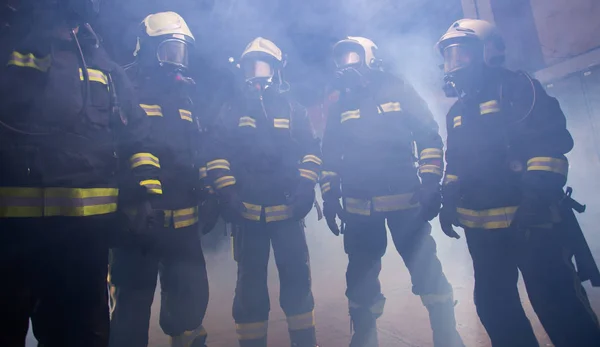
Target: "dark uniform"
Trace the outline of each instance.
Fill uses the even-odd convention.
[[[351,346],[377,346],[375,320],[382,314],[385,301],[378,278],[381,268],[381,259],[387,248],[386,219],[397,250],[403,258],[411,275],[414,293],[421,296],[423,303],[429,310],[436,346],[451,346],[448,336],[460,340],[455,329],[452,288],[443,274],[441,265],[436,255],[436,244],[430,233],[431,225],[418,216],[418,200],[412,197],[422,182],[437,185],[441,179],[442,167],[442,143],[435,120],[419,95],[407,84],[390,74],[375,71],[368,91],[341,94],[338,103],[332,107],[328,118],[323,141],[323,167],[321,187],[325,201],[339,199],[339,187],[341,179],[341,192],[345,213],[344,246],[349,259],[346,276],[350,313],[355,331]],[[419,153],[418,170],[414,158],[414,142]]]
[[[198,225],[198,210],[207,169],[200,164],[201,132],[200,123],[189,98],[176,87],[168,91],[152,79],[139,81],[138,93],[142,108],[151,123],[153,140],[158,144],[157,157],[151,159],[152,163],[161,164],[162,196],[152,202],[153,208],[161,210],[165,213],[165,223],[151,231],[152,242],[145,250],[114,249],[111,267],[111,282],[116,287],[115,306],[111,324],[111,347],[147,347],[150,315],[158,274],[161,282],[161,302],[160,325],[166,334],[173,337],[186,333],[197,335],[193,347],[205,346],[206,331],[201,327],[208,303],[208,283],[204,256],[202,250]]]
[[[34,302],[43,304],[35,314],[42,330],[38,337],[45,346],[107,346],[109,317],[107,306],[106,284],[108,247],[119,227],[115,223],[118,194],[118,158],[139,158],[152,156],[148,140],[149,129],[132,94],[133,90],[123,70],[109,59],[103,49],[83,43],[83,54],[88,67],[89,87],[87,93],[74,42],[29,40],[13,52],[0,78],[0,103],[2,107],[0,130],[0,252],[1,256],[0,275],[4,280],[0,290],[0,308],[3,318],[0,324],[0,346],[23,346]],[[157,166],[140,165],[133,168],[134,186],[128,187],[138,201],[152,194],[160,194]],[[114,105],[120,105],[120,112],[112,111]],[[83,95],[89,99],[84,110]]]
[[[522,274],[531,303],[555,346],[600,346],[600,328],[571,262],[572,252],[567,241],[567,230],[561,222],[557,207],[567,175],[568,162],[565,156],[572,148],[573,141],[566,127],[566,121],[557,101],[546,94],[541,85],[524,74],[498,68],[486,70],[484,87],[476,94],[462,98],[451,109],[447,117],[448,140],[446,157],[447,167],[444,183],[444,201],[451,190],[459,192],[458,223],[465,228],[469,249],[473,259],[475,276],[475,302],[478,314],[490,337],[494,347],[523,346],[538,346],[530,323],[523,310],[517,289],[518,271]],[[544,208],[531,209],[521,202],[532,194],[546,203]],[[514,225],[515,214],[523,223],[521,227]]]
[[[289,197],[299,184],[316,184],[321,163],[319,143],[313,136],[311,127],[305,111],[298,105],[289,102],[285,96],[273,93],[265,96],[264,109],[259,100],[241,101],[225,106],[214,130],[214,137],[210,143],[212,149],[207,166],[209,178],[217,191],[233,185],[245,206],[243,217],[233,221],[236,225],[233,237],[235,261],[239,264],[233,311],[240,346],[266,346],[267,326],[270,307],[267,283],[267,267],[271,244],[273,248],[280,279],[280,304],[287,317],[291,339],[294,346],[315,346],[314,303],[311,288],[309,257],[302,219],[308,211],[300,214],[289,203]]]

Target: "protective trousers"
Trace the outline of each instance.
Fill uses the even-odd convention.
[[[202,325],[208,303],[209,292],[205,261],[198,232],[198,224],[181,228],[162,227],[152,234],[156,239],[146,250],[122,249],[113,249],[111,268],[111,282],[114,287],[114,310],[112,315],[110,343],[110,347],[146,347],[148,342],[149,325],[157,278],[160,274],[161,298],[160,325],[165,334],[170,335],[173,347],[184,346],[183,340],[187,340],[190,347],[204,347],[207,335]]]
[[[104,347],[108,345],[109,325],[108,299],[106,289],[106,281],[108,257],[108,230],[114,229],[114,218],[112,214],[98,216],[76,217],[4,218],[0,220],[0,275],[3,281],[0,287],[0,346],[13,347],[24,347],[30,319],[35,310],[34,329],[36,337],[45,347]]]
[[[600,346],[600,329],[597,318],[591,308],[585,291],[582,286],[571,261],[572,254],[566,245],[565,231],[555,227],[520,230],[513,228],[488,230],[478,229],[466,229],[466,235],[469,249],[473,260],[475,280],[475,302],[478,314],[491,339],[493,347],[531,347],[538,346],[532,327],[522,307],[517,287],[518,273],[520,269],[532,306],[553,343],[557,347],[577,346],[582,347]]]
[[[350,347],[372,347],[378,345],[376,326],[376,319],[382,315],[385,301],[378,276],[381,270],[381,259],[385,253],[387,245],[386,217],[396,249],[402,257],[410,273],[413,286],[413,293],[420,296],[430,315],[430,321],[433,332],[434,345],[447,347],[464,346],[456,328],[453,294],[452,289],[443,272],[441,264],[436,255],[436,244],[430,233],[431,227],[428,223],[416,218],[416,209],[392,212],[388,215],[363,216],[351,215],[347,218],[344,234],[344,246],[349,259],[346,275],[347,283],[346,295],[349,301],[349,310],[354,332],[350,343]]]
[[[268,263],[272,244],[280,281],[280,304],[287,318],[290,339],[293,347],[316,347],[314,312],[314,301],[311,289],[311,280],[308,249],[305,237],[303,222],[288,220],[270,223],[245,222],[235,227],[233,239],[234,257],[238,264],[237,281],[233,306],[233,314],[239,341],[241,347],[267,347],[267,331],[270,306],[267,282]]]

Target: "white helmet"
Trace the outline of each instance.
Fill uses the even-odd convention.
[[[377,70],[381,70],[381,60],[376,57],[376,53],[378,48],[376,44],[368,38],[349,36],[333,45],[333,55],[334,61],[337,67],[340,68],[353,65],[362,64],[370,69]]]
[[[261,81],[260,84],[265,85],[270,85],[274,77],[277,77],[279,83],[281,83],[281,70],[285,65],[285,58],[280,48],[273,42],[267,39],[261,37],[257,37],[248,44],[241,55],[239,66],[242,68],[246,81],[252,81],[254,82]]]
[[[178,14],[174,12],[161,12],[148,15],[141,23],[142,29],[142,33],[138,36],[136,48],[133,56],[137,56],[147,44],[156,52],[147,51],[151,54],[155,54],[160,64],[169,64],[188,68],[188,46],[194,44],[195,40],[193,35],[184,19]]]
[[[464,55],[473,54],[482,54],[476,59],[482,59],[485,64],[492,67],[497,67],[503,65],[505,58],[505,44],[496,26],[489,22],[477,19],[462,19],[453,23],[443,36],[442,36],[434,47],[444,56],[445,64],[445,72],[448,73],[459,69],[467,63]],[[469,52],[465,52],[465,47],[469,47]]]

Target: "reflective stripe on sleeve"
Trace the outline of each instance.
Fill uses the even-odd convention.
[[[331,189],[331,182],[325,182],[320,184],[321,188],[322,195],[330,191]]]
[[[303,169],[299,169],[300,175],[301,177],[306,178],[316,183],[318,180],[318,174],[315,172],[311,170]]]
[[[461,208],[457,208],[459,222],[465,227],[475,229],[493,229],[508,228],[513,220],[518,207],[513,205],[512,207],[508,207],[485,210],[472,210]]]
[[[236,324],[236,331],[238,340],[252,340],[259,339],[263,338],[267,336],[268,325],[268,321],[261,321],[263,322]]]
[[[230,163],[228,160],[224,159],[217,159],[211,161],[207,163],[207,171],[210,171],[218,169],[229,170],[230,170]]]
[[[450,174],[446,174],[444,178],[443,185],[447,185],[453,183],[458,182],[459,180],[458,176]]]
[[[160,181],[158,180],[145,180],[140,182],[140,185],[146,188],[147,192],[152,194],[156,194],[158,195],[162,194],[162,186]]]
[[[180,117],[182,119],[191,122],[193,122],[192,117],[192,112],[187,110],[181,109],[179,109]]]
[[[243,212],[242,215],[245,218],[252,221],[260,221],[261,217],[262,210],[262,206],[261,205],[257,205],[244,202],[244,206],[246,207],[246,211]]]
[[[154,105],[140,104],[140,107],[143,109],[147,116],[157,116],[161,117],[163,116],[162,109],[159,105]]]
[[[443,155],[443,151],[441,149],[435,148],[426,148],[420,152],[420,160],[433,159],[442,159]]]
[[[485,102],[480,104],[480,114],[483,115],[500,112],[500,106],[498,101],[496,100],[491,100],[487,102]]]
[[[203,179],[207,177],[207,167],[200,167],[199,170],[199,179]]]
[[[398,112],[402,110],[399,102],[387,102],[389,103],[381,104],[380,106],[380,110],[378,107],[378,111],[381,115],[381,113],[394,112]]]
[[[527,165],[527,171],[544,171],[553,172],[567,177],[568,172],[569,164],[567,160],[550,157],[535,157],[528,160]]]
[[[425,164],[419,166],[419,173],[422,174],[428,173],[437,175],[441,176],[442,175],[442,171],[440,166],[435,164]]]
[[[351,119],[359,119],[360,117],[360,111],[358,110],[351,110],[342,113],[340,122],[343,123]]]
[[[292,210],[291,206],[283,205],[279,205],[275,206],[271,206],[265,207],[265,219],[266,223],[286,220],[292,217]]]
[[[287,317],[288,329],[291,331],[304,330],[309,329],[315,327],[315,321],[314,310],[303,314],[295,315]]]
[[[172,210],[173,222],[175,228],[182,228],[196,224],[198,221],[198,206],[189,208],[177,210]]]
[[[38,70],[42,72],[47,72],[51,65],[51,55],[41,58],[35,57],[32,53],[26,54],[22,54],[16,51],[13,51],[6,66],[13,66],[33,68]]]
[[[214,185],[215,189],[220,189],[236,184],[236,180],[234,176],[224,176],[215,180]]]
[[[352,198],[345,198],[345,209],[348,213],[361,215],[366,216],[371,216],[371,201],[367,200]]]
[[[143,165],[150,165],[155,167],[160,168],[160,162],[158,158],[150,153],[137,153],[132,156],[129,160],[130,161],[131,169],[133,169]]]
[[[372,198],[373,210],[377,212],[389,212],[409,209],[418,207],[420,203],[415,203],[411,204],[411,200],[413,197],[413,193],[406,193],[408,194],[403,194],[384,196],[380,196]]]
[[[256,128],[256,120],[253,118],[246,116],[244,116],[240,118],[238,125],[240,127],[249,127]]]
[[[274,118],[274,126],[275,128],[288,129],[290,128],[290,121],[289,119],[281,118]]]
[[[108,77],[102,71],[94,69],[88,68],[87,70],[88,72],[89,80],[93,82],[97,82],[102,84],[104,85],[108,85]],[[81,68],[79,68],[79,73],[81,82],[85,80],[84,79],[83,73]]]
[[[454,128],[458,127],[462,125],[462,117],[460,116],[458,116],[453,118],[453,128]]]
[[[321,164],[322,166],[322,160],[318,157],[315,155],[305,155],[303,158],[302,162],[304,163],[308,163],[310,162],[320,166]]]

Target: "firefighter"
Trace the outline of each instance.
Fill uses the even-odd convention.
[[[234,227],[233,241],[234,257],[238,265],[237,282],[233,306],[233,313],[240,347],[266,346],[268,317],[270,309],[267,281],[267,266],[272,245],[280,279],[280,304],[286,315],[292,346],[316,346],[315,327],[308,251],[304,231],[303,219],[310,211],[314,202],[314,187],[317,181],[321,163],[319,142],[314,136],[305,110],[287,96],[289,85],[281,78],[285,61],[282,52],[273,42],[260,37],[253,40],[244,50],[239,63],[245,82],[244,88],[233,101],[224,105],[216,122],[207,164],[208,176],[224,206],[224,216]]]
[[[336,65],[336,87],[341,92],[338,102],[330,108],[323,140],[323,168],[320,185],[324,202],[324,214],[329,227],[335,235],[341,234],[335,216],[343,220],[344,247],[349,259],[346,275],[349,310],[354,332],[350,347],[377,346],[376,319],[382,315],[385,301],[378,278],[381,268],[381,259],[387,248],[386,220],[396,248],[402,257],[411,275],[414,294],[419,295],[429,313],[435,346],[463,346],[462,341],[455,327],[453,291],[444,274],[436,253],[436,244],[430,233],[431,227],[428,222],[437,216],[440,206],[440,183],[442,172],[442,141],[438,132],[438,126],[424,102],[410,85],[382,69],[382,61],[376,56],[377,46],[369,39],[361,37],[348,37],[333,45],[333,59]],[[415,164],[414,144],[418,155],[418,169]]]
[[[5,63],[0,78],[0,228],[0,275],[4,281],[0,289],[0,346],[24,346],[29,320],[36,304],[34,325],[39,323],[36,335],[43,346],[107,346],[109,325],[106,290],[108,247],[121,226],[117,224],[118,174],[120,159],[151,157],[153,153],[146,121],[133,95],[133,89],[124,71],[107,56],[88,22],[98,11],[99,1],[49,0],[32,4],[23,1],[20,11],[25,19],[27,10],[32,29],[16,46]],[[144,229],[153,216],[148,201],[161,194],[158,165],[133,165],[131,185],[125,188],[136,194],[132,198],[138,205],[138,219],[137,230]]]
[[[573,148],[573,140],[566,126],[565,117],[556,99],[549,97],[538,81],[521,72],[513,72],[502,67],[505,57],[505,45],[495,26],[482,20],[464,19],[454,23],[437,43],[437,48],[444,58],[444,70],[448,96],[459,98],[446,117],[448,138],[446,158],[447,164],[443,186],[443,206],[440,216],[441,228],[450,237],[459,238],[452,225],[464,228],[470,253],[473,259],[475,282],[475,302],[478,314],[495,347],[516,346],[538,346],[532,327],[522,307],[517,286],[519,269],[523,277],[531,304],[554,345],[558,347],[575,346],[600,346],[600,327],[572,263],[573,249],[568,237],[571,227],[561,222],[560,203],[566,198],[561,188],[565,185],[569,165],[565,155]]]
[[[160,325],[164,332],[171,337],[171,346],[205,347],[207,334],[202,325],[208,302],[208,283],[205,261],[201,245],[199,227],[199,209],[206,208],[207,191],[204,187],[205,169],[200,158],[203,136],[198,116],[190,99],[194,82],[189,76],[189,61],[194,45],[194,37],[183,18],[175,12],[162,12],[149,15],[142,22],[135,55],[138,60],[127,70],[132,72],[141,107],[151,123],[151,134],[158,145],[157,156],[140,160],[161,165],[162,196],[152,202],[153,208],[162,210],[165,217],[164,224],[151,231],[152,242],[144,249],[114,249],[111,267],[111,282],[115,289],[115,306],[111,323],[111,347],[147,347],[151,310],[158,274],[160,274],[161,294]],[[204,219],[205,232],[210,230],[217,220],[212,220],[209,227]]]

